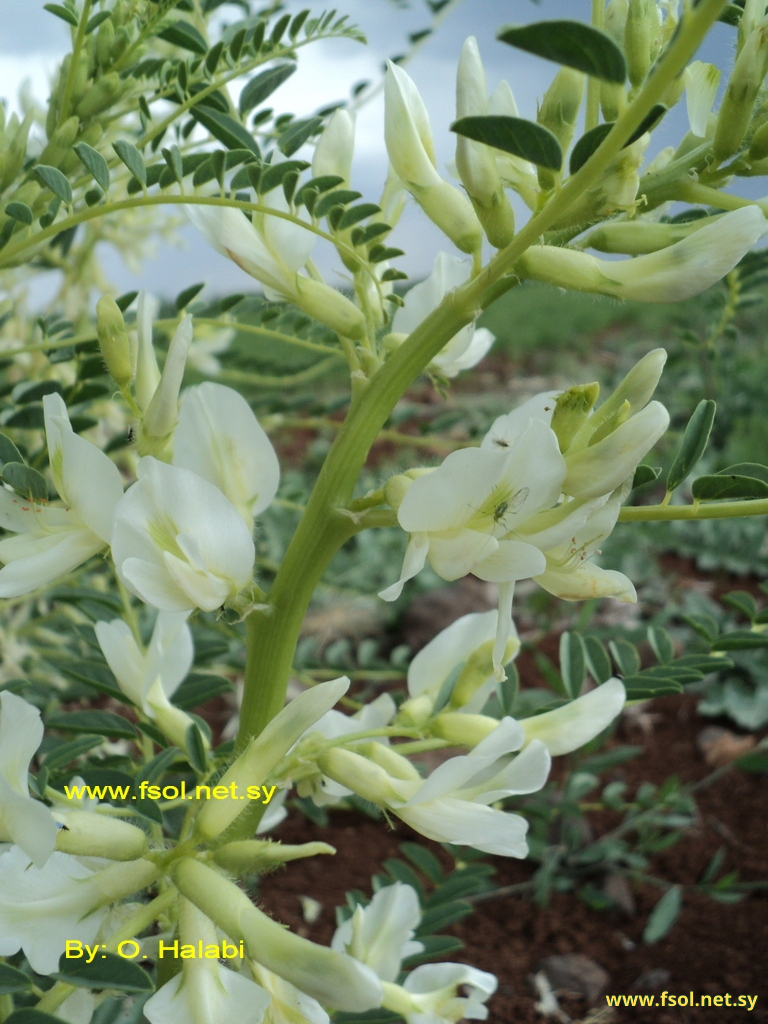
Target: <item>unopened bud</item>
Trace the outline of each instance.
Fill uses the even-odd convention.
[[[765,15],[765,4],[764,0],[746,0],[743,4],[743,10],[739,20],[737,36],[737,55],[740,54],[747,40],[753,31],[758,25]]]
[[[365,315],[358,307],[339,291],[324,283],[309,277],[297,274],[295,279],[296,289],[294,300],[297,306],[312,317],[347,338],[358,339],[365,335]]]
[[[449,711],[464,707],[472,697],[494,674],[494,668],[492,658],[494,640],[489,640],[475,649],[466,661],[455,683],[448,706]],[[501,662],[505,665],[516,655],[520,647],[520,642],[517,636],[510,636]]]
[[[621,404],[610,417],[604,418],[602,423],[594,431],[589,440],[589,446],[596,444],[615,431],[615,430],[629,419],[631,411],[631,406],[629,400],[624,400]]]
[[[122,84],[118,72],[110,72],[94,83],[76,107],[76,112],[80,118],[85,119],[91,118],[112,106],[119,97],[122,91]]]
[[[481,247],[483,234],[482,228],[467,197],[445,181],[440,180],[437,184],[422,189],[415,187],[410,189],[414,197],[427,215],[460,250],[467,253],[474,253]]]
[[[355,748],[366,758],[383,768],[390,778],[404,780],[420,780],[421,776],[415,766],[406,758],[389,745],[372,741],[359,745]]]
[[[456,167],[469,198],[491,244],[498,248],[506,246],[514,236],[514,215],[503,188],[493,149],[457,134]],[[456,104],[457,118],[472,116],[484,116],[488,114],[488,100],[485,74],[475,38],[470,36],[464,43],[457,71]]]
[[[143,830],[126,822],[96,812],[80,811],[60,811],[53,815],[64,827],[57,832],[56,849],[63,852],[79,856],[90,856],[122,861],[135,860],[143,856],[147,849],[147,837]]]
[[[751,141],[749,151],[749,159],[752,161],[764,160],[768,155],[768,120],[766,120],[757,130],[754,134]]]
[[[140,454],[160,455],[165,444],[170,437],[176,425],[178,414],[178,400],[187,357],[193,334],[192,317],[186,315],[179,325],[172,339],[158,386],[147,409],[140,427],[137,445]]]
[[[557,437],[560,450],[563,454],[568,450],[574,437],[587,419],[596,402],[599,395],[600,388],[597,381],[589,384],[575,386],[562,393],[557,397],[551,423],[551,427]]]
[[[31,113],[25,117],[24,121],[20,123],[15,113],[10,120],[6,132],[6,138],[12,138],[5,153],[5,164],[0,182],[0,191],[5,189],[12,184],[21,170],[25,160],[28,137],[33,117]]]
[[[86,50],[81,50],[77,58],[70,88],[70,110],[85,95],[88,90],[89,74],[89,59]]]
[[[121,390],[129,385],[134,376],[131,355],[131,347],[122,313],[112,296],[104,295],[97,304],[97,331],[100,350],[111,376]]]
[[[635,220],[609,222],[594,229],[586,236],[581,244],[583,248],[590,248],[601,252],[634,255],[651,253],[675,244],[710,223],[714,218],[700,218],[686,223],[674,224]]]
[[[291,845],[273,841],[247,840],[228,843],[214,852],[214,861],[226,870],[239,875],[251,873],[266,873],[291,861],[322,855],[332,855],[336,853],[335,848],[324,842],[310,842],[298,845]]]
[[[79,128],[79,117],[73,116],[65,121],[52,135],[39,157],[39,162],[48,166],[58,167],[67,155],[76,139]]]
[[[713,153],[716,160],[722,162],[737,152],[743,141],[749,126],[755,101],[768,69],[768,19],[764,19],[750,34],[734,66],[718,115],[713,144]]]
[[[634,415],[643,409],[650,400],[661,377],[668,356],[664,349],[658,348],[648,353],[633,366],[616,388],[585,425],[582,436],[578,439],[584,446],[593,444],[610,431],[603,431],[604,425],[612,422],[618,427],[617,418],[623,414],[621,410],[628,406],[628,415]]]
[[[488,716],[453,711],[439,714],[434,721],[432,727],[432,733],[436,736],[447,740],[453,745],[469,747],[474,747],[489,735],[499,724],[498,720]]]
[[[624,36],[624,46],[627,59],[629,79],[635,90],[641,86],[649,71],[660,25],[658,9],[655,0],[629,0]]]
[[[111,63],[111,49],[114,41],[115,33],[114,25],[111,17],[106,19],[99,28],[96,41],[96,57],[99,64],[103,69]]]
[[[353,116],[346,110],[339,108],[332,115],[316,147],[312,163],[313,178],[331,175],[342,177],[347,184],[350,179],[354,146],[355,126]]]
[[[379,765],[351,750],[340,747],[332,747],[322,752],[318,759],[318,766],[323,774],[356,793],[363,798],[378,805],[384,805],[391,801],[400,801],[401,797],[393,785],[389,772]]]
[[[114,63],[120,58],[127,48],[131,40],[130,32],[124,26],[117,29],[111,49],[111,61]]]
[[[562,152],[566,153],[573,138],[574,130],[584,91],[585,74],[566,67],[560,70],[547,90],[543,98],[537,114],[537,122],[554,134],[560,144]],[[551,170],[540,167],[538,171],[541,188],[552,188],[556,178]]]

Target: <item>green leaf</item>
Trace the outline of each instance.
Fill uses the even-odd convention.
[[[177,758],[184,758],[183,752],[178,748],[174,746],[170,746],[160,752],[141,768],[136,777],[136,782],[146,781],[152,784],[158,783],[168,769]]]
[[[699,404],[688,422],[680,448],[667,475],[666,488],[668,492],[674,491],[681,482],[686,478],[703,454],[706,448],[713,424],[716,410],[716,403],[711,400],[702,400]]]
[[[649,916],[646,926],[643,932],[643,941],[647,944],[655,943],[666,936],[673,926],[679,915],[682,908],[682,894],[681,887],[676,885],[671,887],[660,899]]]
[[[63,743],[45,756],[44,766],[49,772],[66,766],[95,747],[100,746],[102,741],[100,737],[84,737]]]
[[[260,150],[255,140],[250,134],[240,123],[230,116],[211,107],[198,104],[191,111],[192,116],[209,131],[212,136],[221,142],[229,149],[247,148],[260,158]]]
[[[30,501],[45,501],[48,496],[48,488],[44,477],[37,471],[20,462],[8,462],[3,465],[0,475],[3,481],[8,484],[19,494]]]
[[[653,130],[660,122],[669,109],[663,104],[655,104],[643,119],[624,145],[624,148],[629,146],[642,137],[645,133]]]
[[[516,26],[504,27],[496,37],[501,41],[535,55],[578,70],[611,83],[624,84],[627,72],[625,58],[619,46],[605,33],[582,22],[562,19]]]
[[[585,635],[584,640],[587,667],[590,674],[596,682],[601,683],[605,682],[612,677],[613,673],[610,658],[602,641],[594,635]]]
[[[434,854],[424,846],[414,842],[402,842],[398,847],[401,853],[406,857],[431,881],[436,884],[440,883],[444,876],[440,862]]]
[[[739,769],[755,774],[763,774],[768,773],[768,749],[762,748],[758,748],[738,758],[734,763]]]
[[[76,14],[68,8],[62,5],[54,3],[44,4],[44,9],[65,21],[69,24],[76,27],[78,24],[78,20]]]
[[[758,479],[768,484],[768,466],[761,465],[756,463],[739,463],[718,471],[717,475],[721,475],[725,476],[730,475],[745,476]]]
[[[21,971],[7,964],[0,964],[0,995],[6,995],[27,990],[33,986],[33,980]]]
[[[14,411],[10,415],[3,417],[3,425],[9,427],[25,429],[44,429],[44,417],[43,408],[41,403],[29,403]]]
[[[178,688],[173,695],[172,703],[183,710],[190,710],[221,694],[232,692],[232,683],[225,677],[213,674],[191,673]]]
[[[431,936],[421,936],[419,940],[424,947],[423,951],[405,958],[402,963],[402,969],[410,969],[422,963],[432,960],[442,960],[463,949],[465,944],[459,939],[448,936]],[[400,1021],[401,1017],[396,1019]]]
[[[743,615],[752,621],[754,621],[758,613],[756,602],[750,593],[736,590],[729,592],[722,596],[722,602],[742,612]]]
[[[670,635],[667,630],[661,627],[656,627],[650,626],[647,631],[648,640],[659,662],[665,664],[672,661],[674,657],[674,644]]]
[[[124,140],[119,140],[113,143],[113,148],[117,156],[125,165],[134,177],[142,186],[146,186],[147,182],[147,170],[146,165],[142,156],[138,149],[130,143]]]
[[[562,679],[568,696],[573,699],[579,696],[584,682],[586,668],[584,643],[579,633],[566,631],[561,634],[559,648],[560,670]]]
[[[624,745],[607,751],[601,752],[582,761],[579,766],[580,771],[597,774],[624,763],[644,753],[646,747],[639,745]]]
[[[5,208],[5,212],[7,216],[25,225],[31,225],[33,218],[33,214],[31,208],[23,202],[9,202]]]
[[[577,172],[600,146],[613,127],[614,122],[608,122],[596,126],[580,137],[574,146],[569,159],[569,171],[572,176]]]
[[[562,152],[559,142],[552,132],[541,125],[521,118],[501,115],[463,117],[453,123],[449,128],[458,134],[528,160],[535,164],[554,170],[560,170],[562,163]]]
[[[84,958],[68,958],[63,953],[59,961],[59,970],[53,977],[70,985],[98,990],[105,989],[126,992],[136,992],[151,991],[153,987],[150,975],[137,964],[124,957],[111,953],[103,952],[90,963],[86,963]]]
[[[661,472],[661,468],[640,464],[636,468],[633,480],[632,489],[641,487],[658,479]]]
[[[651,676],[638,674],[625,676],[622,681],[625,687],[627,695],[627,700],[645,700],[660,696],[682,693],[683,688],[680,682],[672,678],[655,678]]]
[[[208,46],[203,36],[188,22],[181,19],[166,27],[158,33],[159,38],[185,49],[204,56],[208,50]]]
[[[186,752],[190,763],[195,770],[200,773],[204,773],[207,769],[207,754],[201,731],[197,723],[193,722],[188,726],[185,736],[185,742]]]
[[[258,190],[259,194],[264,194],[281,185],[285,176],[291,172],[305,170],[309,165],[306,161],[294,160],[287,160],[274,165],[265,165],[262,169],[258,183]]]
[[[293,63],[282,63],[269,68],[254,76],[244,87],[239,98],[239,113],[244,114],[260,104],[266,99],[284,82],[295,72],[297,65]]]
[[[718,474],[699,477],[692,484],[692,494],[695,500],[712,501],[727,499],[758,499],[768,497],[768,483],[758,478],[733,474]]]
[[[317,134],[323,123],[323,119],[319,116],[292,122],[279,138],[277,144],[279,149],[287,156],[292,156],[312,135]]]
[[[618,638],[609,642],[609,648],[619,671],[624,675],[632,675],[638,672],[640,668],[640,658],[634,645],[622,638]]]
[[[340,231],[350,227],[369,217],[381,212],[381,208],[375,204],[371,203],[364,203],[346,209],[342,215],[335,229]]]
[[[103,155],[84,142],[80,142],[73,147],[78,157],[100,187],[105,193],[108,191],[110,182],[110,174],[108,165]]]
[[[0,467],[7,462],[18,463],[23,463],[23,457],[13,442],[5,435],[0,432]]]
[[[190,303],[202,290],[205,286],[205,282],[190,286],[179,293],[174,301],[175,306],[177,311],[180,312],[187,307]]]
[[[356,191],[348,189],[336,189],[338,190],[328,191],[314,204],[313,215],[318,219],[322,217],[332,209],[337,206],[344,206],[352,202],[356,199],[361,198],[362,194]]]
[[[46,394],[57,393],[64,396],[64,389],[60,382],[52,380],[47,381],[42,381],[30,384],[25,382],[20,384],[13,388],[12,395],[12,400],[18,404],[24,404],[41,400]]]
[[[71,186],[68,180],[62,172],[56,168],[46,165],[38,165],[32,169],[34,174],[42,184],[63,201],[68,204],[72,204],[72,191]]]
[[[135,739],[136,732],[132,724],[124,718],[111,712],[92,710],[53,714],[48,717],[46,724],[51,728],[63,731],[100,735],[130,739]]]
[[[437,932],[464,918],[474,911],[471,904],[462,900],[455,900],[430,907],[424,910],[417,932],[417,936]]]
[[[702,614],[682,616],[682,620],[694,630],[699,635],[708,641],[712,640],[719,634],[719,627],[716,619],[710,615]]]
[[[113,12],[106,10],[99,12],[89,19],[86,26],[85,33],[87,36],[91,33],[105,21],[111,17],[112,13]]]
[[[61,1018],[53,1016],[47,1013],[31,1008],[23,1008],[15,1010],[5,1021],[4,1024],[61,1024]]]
[[[749,650],[768,647],[768,634],[755,632],[748,630],[736,630],[722,634],[711,643],[712,651],[728,651]]]

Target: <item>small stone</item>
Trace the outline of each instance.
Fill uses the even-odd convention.
[[[671,978],[671,972],[663,968],[655,968],[643,972],[635,981],[632,985],[632,990],[653,991],[668,983]]]
[[[753,749],[756,743],[756,737],[752,735],[739,735],[725,728],[718,726],[708,726],[699,733],[696,739],[697,746],[707,764],[714,768],[726,765]]]
[[[616,871],[607,875],[603,887],[604,894],[621,910],[629,917],[634,917],[636,910],[635,900],[630,886],[625,877]]]
[[[547,957],[537,965],[537,970],[544,972],[553,989],[558,992],[568,992],[581,996],[591,1003],[595,1002],[601,997],[610,981],[610,976],[606,970],[593,960],[581,954],[567,954]]]

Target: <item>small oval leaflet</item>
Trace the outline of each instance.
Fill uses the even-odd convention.
[[[558,141],[552,132],[537,123],[520,118],[502,115],[464,117],[451,124],[450,129],[456,133],[530,161],[540,166],[559,171],[562,164],[562,151]]]
[[[575,21],[563,19],[516,26],[512,25],[504,28],[496,35],[499,40],[540,57],[568,66],[611,83],[624,84],[627,72],[625,58],[620,48],[607,34],[589,25]]]
[[[705,451],[714,421],[716,404],[713,400],[702,400],[697,407],[690,419],[686,427],[682,443],[667,476],[666,487],[668,492],[672,492],[688,475]]]

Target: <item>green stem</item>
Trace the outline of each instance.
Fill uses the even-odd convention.
[[[83,8],[76,32],[68,74],[61,100],[58,119],[58,126],[62,125],[67,119],[69,115],[69,108],[79,55],[83,45],[88,20],[92,3],[92,0],[84,0]]]
[[[593,76],[589,76],[587,83],[587,93],[585,119],[585,132],[591,130],[599,124],[600,104],[600,80]],[[591,25],[599,30],[603,29],[604,20],[605,0],[592,0]]]
[[[336,357],[320,360],[304,370],[292,374],[280,375],[267,375],[233,369],[224,369],[215,377],[216,381],[237,383],[260,387],[278,389],[298,385],[315,379],[338,366]]]
[[[724,5],[724,0],[703,0],[685,18],[678,33],[640,91],[598,149],[502,251],[472,280],[449,294],[392,355],[363,391],[356,396],[320,473],[304,513],[291,540],[269,595],[270,613],[252,613],[246,620],[247,651],[244,694],[237,745],[241,749],[253,735],[257,735],[283,706],[295,648],[308,604],[332,557],[354,532],[352,521],[336,510],[347,506],[367,454],[396,403],[442,347],[482,309],[483,298],[503,276],[512,271],[518,258],[550,228],[603,172],[694,53]]]
[[[619,522],[663,521],[678,520],[697,520],[768,515],[768,499],[708,502],[689,505],[674,505],[666,504],[623,507],[619,515]]]

